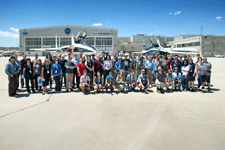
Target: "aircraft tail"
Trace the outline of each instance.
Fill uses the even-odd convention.
[[[75,45],[74,38],[73,37],[73,33],[71,36],[71,45]]]

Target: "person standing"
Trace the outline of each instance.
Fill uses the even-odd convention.
[[[178,72],[182,71],[181,70],[181,63],[179,59],[178,61],[178,55],[175,55],[175,59],[171,62],[171,67],[170,65],[171,72],[172,70],[174,73],[174,68],[177,67],[178,68]]]
[[[49,54],[45,57],[49,60],[50,69],[52,64],[53,64],[53,60],[51,54]],[[52,79],[51,78],[49,79],[50,83],[50,89],[52,89]],[[50,78],[51,76],[51,71],[50,73]]]
[[[103,62],[103,64],[106,58],[105,55],[105,52],[102,52],[102,57],[100,58]]]
[[[130,59],[129,60],[128,55],[129,54],[125,53],[125,57],[123,61],[124,63],[124,71],[125,79],[126,79],[128,74],[130,74],[131,66],[132,65]]]
[[[166,55],[163,55],[163,57],[161,61],[162,63],[162,68],[165,73],[167,73],[167,63],[168,61]]]
[[[5,72],[8,76],[9,83],[8,86],[8,93],[10,97],[15,97],[13,96],[18,95],[16,92],[16,73],[19,73],[20,71],[20,70],[18,67],[16,70],[16,65],[14,64],[16,60],[15,57],[11,56],[8,63],[7,63],[5,68]]]
[[[88,56],[87,59],[86,63],[85,61],[85,66],[87,70],[88,75],[90,78],[90,84],[92,88],[93,84],[93,64],[91,60],[91,56]]]
[[[16,61],[15,62],[16,71],[18,68],[20,71],[20,67],[18,59],[18,54],[15,54],[14,56]],[[18,90],[19,86],[19,76],[20,72],[17,72],[16,75],[16,90]]]
[[[145,63],[145,68],[147,71],[147,75],[149,79],[149,84],[152,85],[153,79],[153,74],[155,70],[155,67],[154,62],[150,55],[149,54],[148,59]]]
[[[112,63],[110,55],[107,55],[106,60],[105,59],[103,67],[104,69],[104,76],[103,85],[104,83],[105,78],[110,74],[108,73],[112,71]]]
[[[24,82],[23,69],[24,65],[28,62],[26,62],[26,57],[28,57],[24,54],[23,53],[23,58],[24,59],[20,60],[20,68],[21,82],[21,88],[24,88]]]
[[[96,54],[92,54],[92,58],[91,59],[92,63],[96,60],[95,55]]]
[[[99,71],[102,77],[103,71],[103,62],[100,58],[100,56],[98,53],[96,57],[97,59],[93,62],[94,72],[94,76],[97,76],[97,72]]]
[[[78,80],[77,84],[78,90],[81,90],[80,85],[80,79],[83,74],[84,69],[85,71],[85,66],[83,62],[83,60],[84,59],[80,58],[79,63],[77,65],[77,78],[78,78],[77,82]]]
[[[50,81],[51,74],[50,76],[51,66],[49,60],[46,58],[43,65],[42,66],[42,74],[41,72],[42,76],[42,82],[43,90],[42,95],[46,94],[44,93],[47,92],[47,86],[49,85]]]
[[[65,58],[65,56],[62,56],[62,59],[60,60],[60,64],[62,68],[62,78],[63,76],[61,84],[64,83],[64,87],[66,88],[66,69],[65,64],[67,61]],[[61,87],[62,87],[62,86],[61,85]]]
[[[34,73],[35,87],[37,91],[38,89],[38,77],[42,76],[41,75],[42,67],[41,59],[38,59],[38,60],[34,66]],[[39,90],[41,90],[41,87],[39,87]]]
[[[156,54],[156,56],[154,60],[154,64],[155,68],[154,73],[154,84],[156,80],[156,75],[158,72],[158,67],[161,67],[162,64],[160,58],[159,59],[159,54]]]
[[[112,73],[115,78],[116,76],[116,72],[115,65],[118,60],[118,56],[117,58],[116,53],[115,51],[113,54],[112,60],[111,58],[112,62]]]
[[[55,62],[56,63],[52,64],[51,69],[51,73],[52,77],[51,78],[55,80],[56,85],[55,86],[55,91],[57,92],[61,92],[61,86],[62,72],[62,68],[60,64],[59,63],[59,59],[57,58],[56,57]]]
[[[74,65],[72,61],[72,57],[69,57],[68,60],[69,61],[65,63],[66,71],[66,92],[69,92],[69,88],[72,92],[73,91],[73,87],[72,89],[73,83],[73,75]]]
[[[27,58],[26,61],[27,63],[24,65],[23,70],[23,74],[25,78],[26,84],[26,88],[28,93],[31,93],[29,85],[29,82],[30,80],[32,92],[35,93],[34,87],[34,83],[33,81],[34,77],[34,73],[33,64],[31,62],[30,58]]]
[[[129,91],[134,91],[137,84],[137,77],[134,73],[134,71],[135,70],[131,69],[130,73],[127,77],[126,80],[129,87]]]
[[[187,60],[184,60],[183,62],[184,64],[181,69],[182,73],[182,91],[185,90],[183,91],[187,91],[188,87],[188,80],[187,76],[190,68],[188,64]]]
[[[202,59],[203,58],[199,57],[198,62],[195,67],[195,72],[197,77],[198,83],[197,91],[201,91],[199,89],[201,85],[202,87],[202,83],[204,74],[203,64]]]
[[[75,54],[73,59],[72,60],[73,65],[74,63],[73,77],[73,84],[72,88],[76,87],[75,86],[75,77],[76,79],[76,83],[78,79],[77,78],[77,64],[79,63],[79,59],[77,55],[78,54]],[[77,88],[78,88],[78,87],[77,86]]]
[[[207,82],[208,90],[209,92],[210,90],[210,84],[211,72],[212,66],[210,62],[208,62],[206,57],[204,57],[203,60],[203,66],[204,74],[202,87],[204,90],[205,82]]]
[[[136,71],[136,75],[138,78],[141,73],[141,71],[143,67],[143,60],[140,56],[140,53],[138,53],[138,56],[135,60],[134,67]]]

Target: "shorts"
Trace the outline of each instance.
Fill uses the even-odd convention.
[[[210,83],[210,80],[211,76],[204,75],[203,78],[203,82],[207,82]]]
[[[80,83],[80,87],[81,89],[85,89],[89,86],[87,85],[81,85]]]
[[[195,77],[191,76],[186,77],[188,78],[188,81],[195,81]]]
[[[100,69],[100,70],[95,70],[94,76],[97,76],[97,72],[99,71],[100,73],[101,78],[102,77],[103,71],[103,69]]]
[[[45,78],[45,81],[42,81],[42,83],[43,87],[44,87],[48,86],[50,81],[49,78]]]
[[[124,84],[119,84],[119,89],[122,85]],[[125,85],[124,88],[121,90],[125,90],[126,89]]]

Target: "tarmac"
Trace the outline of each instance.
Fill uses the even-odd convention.
[[[171,150],[200,150],[204,149],[215,150],[225,150],[225,144],[225,81],[225,58],[208,58],[208,61],[212,63],[211,92],[204,90],[201,92],[178,92],[161,94],[156,92],[156,87],[152,88],[148,95],[141,92],[131,92],[127,94],[121,93],[117,94],[115,93],[111,94],[105,93],[84,95],[80,92],[75,92],[67,93],[63,92],[58,94],[54,93],[43,95],[41,93],[29,94],[23,88],[18,97],[8,97],[8,80],[4,70],[7,62],[9,58],[0,58],[0,150],[7,150],[91,150],[160,150],[164,149]]]

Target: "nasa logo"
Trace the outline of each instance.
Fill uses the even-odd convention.
[[[71,33],[71,29],[70,28],[66,28],[65,31],[66,34],[70,34]]]

